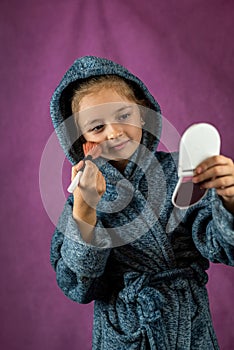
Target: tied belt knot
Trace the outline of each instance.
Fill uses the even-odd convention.
[[[154,322],[161,317],[161,311],[165,302],[162,293],[156,288],[163,282],[170,282],[174,288],[178,290],[185,289],[188,287],[188,279],[195,279],[199,285],[206,285],[208,278],[206,272],[196,264],[192,264],[188,267],[182,268],[177,268],[159,272],[154,274],[150,273],[128,272],[124,274],[124,288],[120,291],[119,296],[126,304],[131,303],[136,305],[141,324],[150,323]]]
[[[132,303],[136,304],[139,316],[140,321],[142,325],[146,322],[148,323],[155,322],[161,315],[161,310],[164,303],[162,294],[155,288],[150,286],[150,274],[145,274],[141,275],[141,274],[135,272],[131,272],[126,274],[124,280],[125,284],[125,288],[119,293],[119,297],[127,304]]]

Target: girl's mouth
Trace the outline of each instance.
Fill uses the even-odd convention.
[[[118,151],[123,149],[128,144],[129,140],[122,142],[116,145],[111,147],[111,149],[117,150]]]

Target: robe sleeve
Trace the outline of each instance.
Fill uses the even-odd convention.
[[[193,220],[192,229],[192,234],[195,245],[204,257],[215,263],[225,263],[223,264],[234,266],[234,215],[227,211],[223,205],[222,201],[216,193],[216,191],[212,189],[204,201],[202,200],[201,208],[197,212],[195,217],[189,220]]]
[[[75,301],[81,303],[88,303],[95,299],[103,298],[108,291],[108,282],[105,278],[104,273],[106,265],[110,252],[111,248],[105,248],[105,242],[100,242],[101,238],[99,238],[98,246],[85,243],[82,238],[76,223],[73,218],[72,213],[72,207],[73,205],[71,197],[69,197],[64,207],[51,241],[50,258],[51,264],[56,272],[56,277],[58,285],[62,290],[66,296]],[[96,236],[104,230],[101,221],[99,220],[94,230],[94,236]]]

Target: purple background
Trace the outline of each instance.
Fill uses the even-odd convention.
[[[43,206],[39,186],[39,167],[42,154],[47,141],[53,130],[49,115],[49,101],[53,91],[65,71],[77,57],[90,54],[110,58],[126,66],[143,80],[159,101],[164,115],[181,133],[191,123],[201,121],[211,122],[219,129],[222,137],[222,153],[233,158],[234,62],[234,42],[233,37],[234,3],[230,1],[208,0],[153,1],[123,0],[102,1],[76,0],[44,0],[38,1],[20,0],[1,0],[0,10],[1,62],[0,68],[1,80],[1,239],[1,278],[0,345],[3,350],[28,349],[70,350],[91,349],[92,305],[79,305],[67,299],[57,287],[55,276],[49,262],[49,246],[54,227]],[[209,272],[210,278],[208,286],[214,324],[222,350],[232,350],[234,341],[233,328],[233,283],[234,271],[229,267],[212,265]],[[69,170],[69,165],[65,161],[65,169]]]

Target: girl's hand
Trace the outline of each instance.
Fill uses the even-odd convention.
[[[217,156],[214,156],[207,159],[200,164],[198,166],[195,170],[195,175],[193,178],[193,183],[201,183],[201,188],[208,189],[215,188],[218,195],[222,197],[224,205],[228,210],[234,214],[234,164],[232,159],[231,159],[221,155]]]
[[[82,206],[86,205],[91,208],[95,209],[106,189],[106,183],[104,178],[102,174],[99,170],[97,166],[91,161],[87,160],[85,163],[85,167],[82,175],[80,179],[80,183],[79,184],[73,193],[74,197],[74,201],[78,201]],[[76,165],[72,167],[72,173],[71,182],[82,167],[85,161],[81,161]]]
[[[73,193],[74,198],[73,213],[73,217],[77,223],[82,233],[83,238],[88,242],[92,239],[92,230],[96,223],[96,206],[100,200],[106,189],[106,183],[104,178],[102,174],[94,163],[90,161],[86,161],[84,170],[80,180],[79,186],[75,190]],[[82,161],[72,167],[72,175],[71,179],[72,181],[78,172],[82,167],[85,162]]]

